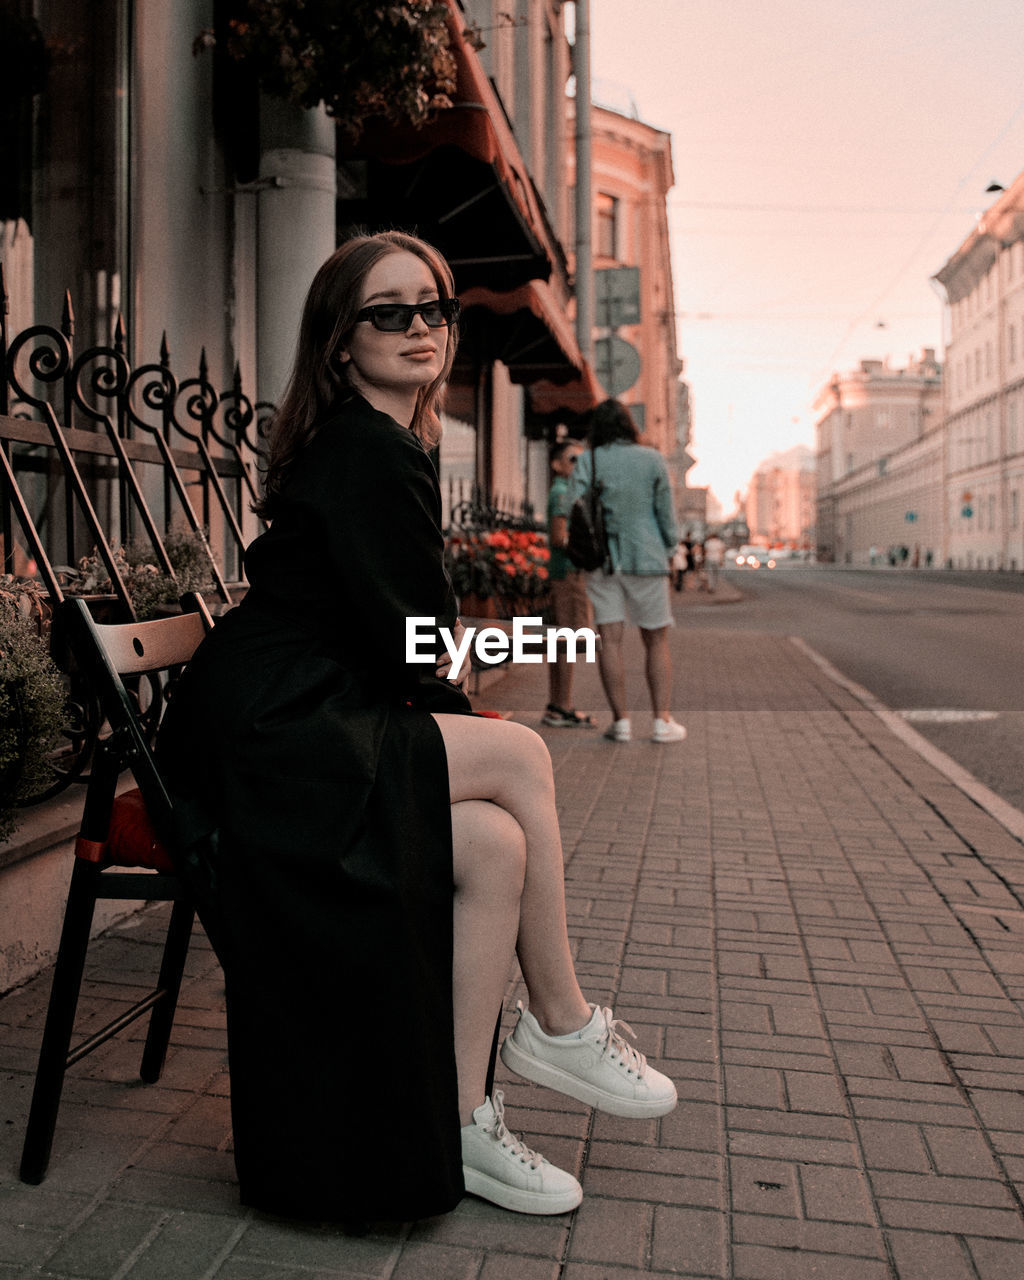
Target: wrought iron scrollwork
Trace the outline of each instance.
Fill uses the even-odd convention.
[[[144,532],[158,569],[172,579],[175,575],[166,540],[183,525],[206,542],[211,524],[236,564],[244,547],[243,512],[256,498],[263,432],[273,406],[246,394],[237,364],[228,387],[218,388],[202,351],[196,376],[183,379],[174,372],[165,334],[156,361],[132,365],[124,322],[118,317],[111,340],[76,352],[74,311],[67,294],[59,327],[37,324],[11,336],[7,326],[7,299],[0,262],[0,572],[22,572],[40,579],[53,605],[63,600],[62,576],[54,565],[73,565],[95,547],[111,583],[118,619],[134,617],[132,600],[122,573],[123,557],[113,551]],[[47,799],[84,776],[104,728],[95,696],[78,673],[59,663],[68,674],[67,722],[54,761],[58,779],[30,803]],[[137,687],[147,723],[155,730],[166,701],[166,688],[142,681]],[[111,484],[108,529],[97,513],[95,460]],[[26,474],[39,474],[39,451],[56,460],[60,484],[25,483]],[[231,591],[211,551],[210,574],[222,602],[231,603]],[[145,468],[159,468],[163,501],[156,501]],[[78,466],[83,455],[91,459],[90,470]],[[59,520],[50,519],[56,493]]]

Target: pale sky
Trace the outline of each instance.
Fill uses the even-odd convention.
[[[706,0],[591,0],[594,95],[632,96],[642,120],[671,134],[676,183],[668,202],[679,346],[696,404],[689,483],[710,485],[728,511],[760,461],[772,451],[814,441],[813,402],[832,372],[856,367],[862,358],[887,358],[898,368],[929,345],[942,353],[942,294],[929,279],[957,248],[995,197],[984,192],[993,177],[1007,186],[1024,168],[1024,4],[1017,0]]]

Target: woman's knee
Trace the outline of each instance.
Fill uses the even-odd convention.
[[[478,884],[485,885],[489,892],[504,890],[517,898],[521,894],[526,874],[526,839],[521,825],[510,813],[499,805],[485,800],[466,800],[452,804],[453,865],[456,888],[464,890]]]
[[[513,793],[525,788],[538,795],[553,786],[550,756],[543,740],[533,729],[515,722],[456,716],[437,716],[446,744],[452,802],[474,799],[492,800],[507,807],[513,800]]]

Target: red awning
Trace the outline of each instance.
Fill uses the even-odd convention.
[[[457,276],[502,288],[533,278],[549,278],[553,272],[565,279],[565,253],[553,232],[501,102],[475,52],[464,37],[465,17],[455,0],[448,0],[448,29],[456,66],[456,87],[451,108],[437,112],[433,119],[419,127],[370,121],[353,151],[385,167],[421,165],[414,180],[391,183],[383,198],[403,216],[402,203],[405,199],[448,258]],[[462,170],[456,171],[445,157],[453,150],[463,155]],[[501,218],[494,217],[497,199],[503,210]],[[465,166],[466,155],[476,164],[470,172]]]
[[[528,401],[528,419],[536,423],[550,423],[559,421],[574,425],[582,425],[593,409],[608,397],[589,364],[584,363],[581,377],[576,381],[559,384],[547,379],[541,379],[530,384],[527,389]]]
[[[550,285],[543,281],[534,280],[508,291],[498,291],[475,286],[460,293],[464,317],[462,340],[471,356],[480,345],[489,358],[498,359],[508,367],[513,381],[531,383],[543,378],[559,383],[581,378],[585,366],[572,325]]]

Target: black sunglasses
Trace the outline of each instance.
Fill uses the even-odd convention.
[[[418,313],[429,328],[439,328],[457,321],[461,312],[458,298],[439,298],[415,305],[391,303],[367,306],[360,310],[355,317],[356,322],[369,321],[378,331],[391,333],[404,332],[410,328],[414,318]]]

